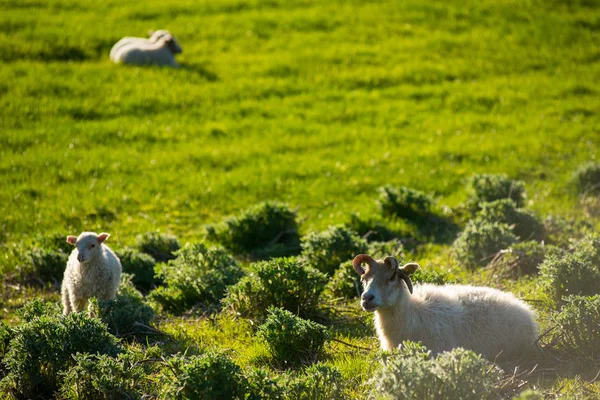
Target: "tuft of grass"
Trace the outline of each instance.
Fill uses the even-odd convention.
[[[480,203],[480,210],[474,218],[490,222],[497,222],[506,224],[512,227],[513,233],[521,240],[540,240],[544,238],[543,225],[532,211],[521,208],[517,208],[515,202],[511,199],[502,199],[491,202]]]
[[[143,253],[131,248],[125,248],[114,253],[119,257],[122,267],[122,271],[132,275],[132,281],[138,290],[147,293],[155,287],[154,270],[156,263],[155,259],[148,254]]]
[[[427,194],[417,190],[403,186],[397,187],[389,185],[378,188],[379,197],[377,203],[382,214],[388,217],[410,219],[414,217],[421,217],[429,213],[434,204],[433,199]]]

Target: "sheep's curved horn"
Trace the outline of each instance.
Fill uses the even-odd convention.
[[[358,254],[353,260],[353,266],[356,272],[362,275],[366,271],[362,268],[361,264],[364,262],[370,265],[371,266],[376,263],[374,259],[370,256],[365,254]]]
[[[413,286],[410,278],[408,274],[407,274],[403,271],[399,269],[396,269],[397,272],[400,277],[400,278],[404,280],[411,294],[413,293]]]

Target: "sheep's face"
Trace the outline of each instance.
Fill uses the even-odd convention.
[[[79,237],[71,236],[67,236],[67,242],[77,247],[77,258],[80,263],[84,264],[89,262],[99,256],[102,252],[102,244],[110,235],[107,233],[102,233],[99,235],[93,232],[82,232]]]
[[[364,310],[369,312],[373,312],[380,308],[384,308],[392,306],[397,303],[403,293],[407,294],[412,293],[412,284],[408,275],[413,272],[418,268],[418,264],[412,263],[399,267],[397,260],[393,257],[387,257],[383,260],[376,261],[369,256],[361,254],[355,257],[353,264],[356,272],[360,274],[364,290],[361,297],[361,305]],[[366,268],[362,267],[363,262],[367,264]]]

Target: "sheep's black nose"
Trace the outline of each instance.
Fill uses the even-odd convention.
[[[375,296],[371,294],[363,294],[362,296],[362,300],[366,302],[369,302],[373,300]]]

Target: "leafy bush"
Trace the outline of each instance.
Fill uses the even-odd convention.
[[[341,373],[337,368],[318,363],[304,369],[302,374],[288,380],[284,384],[285,390],[285,394],[284,398],[290,400],[329,400],[346,399],[350,396],[345,392],[346,389],[344,380]]]
[[[324,343],[329,337],[326,327],[317,323],[307,320],[301,318],[284,309],[271,307],[268,311],[268,316],[265,323],[258,327],[257,335],[266,345],[274,361],[279,365],[292,366],[297,366],[304,363],[313,362],[318,358],[322,351]]]
[[[219,224],[206,227],[207,238],[212,241],[218,242],[230,251],[236,254],[243,254],[258,258],[282,257],[296,254],[300,249],[300,241],[298,233],[298,225],[296,221],[296,212],[291,209],[287,205],[275,202],[264,202],[243,211],[240,215],[229,217]]]
[[[576,185],[577,189],[579,193],[591,193],[595,194],[600,192],[600,163],[588,162],[580,165],[574,174],[574,181]]]
[[[150,293],[149,297],[161,305],[165,310],[175,313],[180,313],[195,306],[208,307],[217,307],[225,293],[226,287],[234,284],[242,277],[243,273],[237,262],[223,248],[207,248],[202,242],[192,245],[188,245],[179,251],[175,260],[171,260],[168,264],[159,264],[156,268],[157,276],[165,282],[166,287],[159,287]]]
[[[359,214],[353,212],[350,216],[350,221],[346,224],[349,229],[355,232],[369,242],[374,241],[389,241],[395,239],[397,235],[380,222],[369,219],[362,219]]]
[[[577,296],[569,296],[565,299],[566,303],[555,317],[555,320],[560,328],[557,334],[557,347],[571,356],[576,355],[596,362],[600,361],[600,295],[596,295],[591,297]]]
[[[314,314],[319,304],[319,295],[323,290],[327,281],[327,276],[295,258],[280,258],[251,264],[251,272],[236,284],[228,288],[226,297],[223,302],[225,306],[246,317],[258,319],[262,319],[267,315],[267,310],[270,306],[282,308],[304,317]]]
[[[361,286],[360,276],[357,274],[352,265],[352,261],[348,261],[341,264],[327,284],[324,293],[326,293],[327,297],[334,298],[343,298],[350,299],[358,297],[362,293]]]
[[[512,398],[512,400],[544,400],[544,397],[542,393],[538,391],[530,389],[527,389],[522,392],[518,395]]]
[[[34,239],[36,246],[42,248],[50,250],[56,252],[63,253],[68,255],[73,251],[74,247],[66,241],[67,234],[61,233],[55,232],[57,233],[43,234],[37,235]]]
[[[145,339],[147,334],[151,332],[150,326],[154,318],[154,312],[151,306],[144,303],[144,299],[141,293],[136,290],[128,276],[122,276],[122,281],[120,285],[115,299],[108,301],[98,301],[92,298],[92,313],[98,316],[107,326],[110,333],[118,337],[128,337],[140,339]]]
[[[36,298],[27,303],[22,307],[17,310],[16,313],[23,321],[30,322],[37,318],[44,316],[56,316],[60,315],[62,310],[60,304],[55,302],[46,301],[38,298]]]
[[[154,269],[156,262],[153,257],[145,253],[139,252],[132,248],[126,248],[116,252],[121,262],[123,272],[128,273],[133,275],[132,281],[139,290],[146,293],[155,287],[154,273]]]
[[[238,366],[224,355],[212,352],[208,352],[199,356],[194,356],[186,358],[180,356],[171,358],[168,362],[169,368],[176,373],[176,380],[169,376],[160,398],[165,399],[244,399],[249,389],[247,381]]]
[[[509,199],[502,199],[494,201],[480,204],[481,210],[477,213],[476,218],[489,222],[498,222],[513,226],[513,233],[522,240],[531,240],[529,239],[541,240],[543,236],[543,224],[537,218],[534,213],[528,210],[517,208],[513,200]]]
[[[73,356],[75,364],[68,370],[61,373],[63,382],[60,390],[61,398],[66,400],[93,399],[141,399],[143,393],[141,389],[148,378],[143,367],[135,362],[129,354],[122,354],[116,359],[106,355],[93,355],[86,353],[81,353]]]
[[[454,279],[447,273],[438,271],[431,268],[420,268],[410,275],[410,277],[413,283],[429,283],[439,285],[443,285],[449,283],[453,283]]]
[[[382,214],[389,217],[410,219],[416,217],[427,215],[430,211],[434,203],[433,199],[429,195],[414,189],[402,186],[396,187],[389,185],[378,188],[379,197],[377,201]]]
[[[409,349],[401,351],[395,356],[384,357],[381,368],[375,375],[371,382],[374,388],[374,397],[401,399],[435,400],[444,399],[495,399],[499,397],[494,385],[501,379],[503,372],[497,366],[471,351],[460,348],[447,352],[440,353],[437,357],[433,357],[426,349],[419,345],[409,344]]]
[[[10,340],[14,337],[13,330],[7,324],[2,321],[0,321],[0,362],[4,357],[8,351]],[[1,362],[0,363],[0,379],[3,375],[2,370],[3,366]]]
[[[72,356],[78,353],[95,353],[116,356],[120,349],[116,338],[108,333],[106,326],[99,320],[88,316],[84,313],[72,313],[67,316],[57,315],[41,316],[14,328],[9,350],[3,361],[9,373],[2,382],[2,388],[16,397],[24,398],[39,397],[51,397],[53,393],[61,384],[60,372],[65,371],[76,363]]]
[[[574,239],[576,240],[581,239],[587,234],[595,231],[593,224],[589,221],[581,219],[569,219],[558,216],[549,215],[543,221],[545,238],[547,242],[556,246],[564,248],[569,247]]]
[[[471,220],[453,244],[453,249],[458,260],[466,264],[467,267],[473,269],[479,266],[483,266],[490,262],[499,250],[506,249],[518,240],[507,225],[495,222],[489,222],[478,220]]]
[[[400,260],[404,258],[403,251],[403,246],[401,242],[397,240],[386,241],[388,242],[373,241],[368,243],[368,247],[367,254],[371,255],[374,259],[382,259],[388,256],[393,256]]]
[[[544,260],[548,252],[554,254],[555,248],[552,246],[547,246],[535,241],[528,241],[515,244],[503,254],[495,262],[494,268],[498,268],[504,274],[514,277],[539,273],[539,267]]]
[[[364,253],[368,250],[367,242],[363,239],[356,235],[356,233],[342,226],[330,226],[326,231],[320,232],[314,232],[309,234],[303,238],[302,246],[303,250],[301,256],[310,265],[322,272],[331,276],[341,263],[348,260],[352,260],[357,254]]]
[[[243,372],[248,382],[248,399],[276,400],[287,399],[284,385],[282,383],[284,374],[278,372],[274,373],[266,368],[254,367],[249,367]]]
[[[541,278],[545,285],[546,291],[551,294],[556,302],[561,302],[563,296],[572,295],[592,295],[597,294],[600,286],[600,268],[592,263],[589,255],[584,252],[576,252],[567,254],[563,256],[557,255],[548,256],[543,263],[539,266]]]
[[[504,175],[484,174],[477,174],[471,178],[470,184],[471,192],[468,202],[474,207],[478,207],[479,204],[485,202],[492,202],[501,199],[512,199],[517,207],[523,207],[525,200],[525,188],[523,182],[509,179]]]
[[[137,248],[143,253],[149,254],[151,256],[158,262],[165,262],[175,258],[175,254],[181,247],[176,237],[169,234],[164,234],[157,232],[148,232],[136,237]]]
[[[40,283],[53,282],[61,282],[68,258],[68,254],[61,252],[38,247],[34,247],[24,253],[20,273],[21,279]]]

